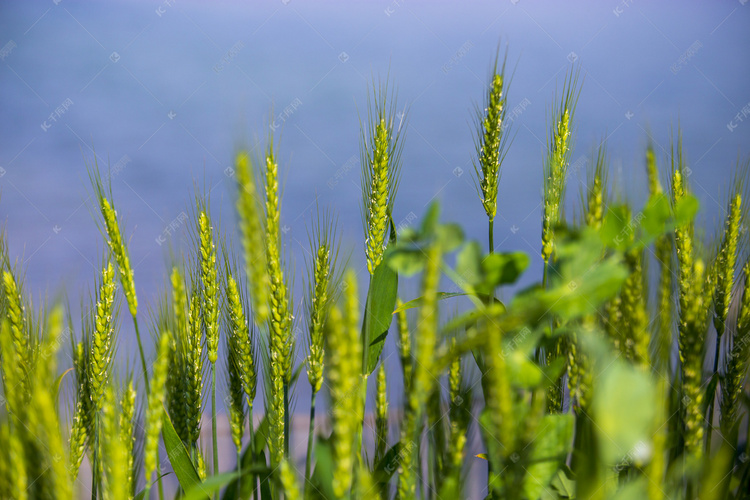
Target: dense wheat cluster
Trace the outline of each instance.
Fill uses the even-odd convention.
[[[1,402],[0,427],[0,498],[165,498],[164,475],[175,475],[179,498],[274,499],[454,499],[477,493],[492,499],[741,499],[750,491],[746,378],[750,357],[750,255],[748,243],[747,162],[738,164],[735,180],[727,187],[724,220],[708,240],[693,222],[698,210],[679,133],[662,159],[650,145],[642,157],[648,197],[644,207],[629,206],[609,182],[606,144],[598,147],[574,211],[565,200],[582,78],[571,69],[551,107],[546,157],[538,166],[544,173],[541,227],[542,282],[502,302],[496,298],[499,288],[516,283],[531,261],[523,252],[495,252],[493,225],[502,191],[501,166],[507,151],[509,84],[504,62],[496,59],[476,114],[476,213],[487,217],[489,241],[469,241],[458,224],[442,222],[438,205],[432,203],[419,225],[398,232],[394,224],[405,120],[396,116],[395,93],[387,83],[369,91],[369,116],[361,130],[362,235],[367,271],[360,280],[340,253],[340,234],[334,213],[322,210],[311,219],[302,300],[295,301],[281,226],[280,169],[272,136],[262,154],[236,151],[236,226],[219,227],[206,197],[196,196],[188,245],[173,252],[163,296],[146,317],[139,307],[127,235],[97,166],[90,167],[98,220],[106,246],[79,329],[61,303],[32,303],[2,234],[0,305]],[[114,366],[124,303],[134,325],[139,348],[127,366]],[[308,431],[298,436],[291,423],[299,383],[312,387]],[[419,274],[419,296],[401,296],[398,280]],[[216,420],[227,417],[232,449],[220,450]],[[149,317],[152,347],[144,350],[137,321]],[[390,331],[398,354],[387,364],[382,352]],[[297,462],[291,451],[296,444],[306,445],[305,462]],[[74,388],[75,402],[59,397],[62,386]],[[219,455],[237,457],[230,467],[219,468]],[[72,366],[57,365],[58,353],[65,351]],[[83,464],[89,465],[91,483],[81,481]],[[315,414],[322,394],[329,412]],[[210,419],[211,434],[200,427]]]

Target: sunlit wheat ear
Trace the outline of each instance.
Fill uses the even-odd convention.
[[[112,200],[111,188],[104,188],[97,166],[89,170],[89,175],[94,188],[103,222],[103,228],[107,236],[107,242],[118,266],[119,276],[130,312],[134,318],[137,314],[138,304],[133,275],[127,248],[116,212],[112,205]]]
[[[627,352],[628,357],[644,369],[648,369],[650,358],[649,354],[650,332],[648,328],[647,299],[644,284],[644,275],[643,254],[642,250],[635,250],[626,253],[625,260],[631,273],[623,285],[621,293],[622,323],[625,329]]]
[[[241,451],[245,417],[245,398],[238,354],[231,344],[232,340],[228,337],[227,342],[227,358],[226,362],[227,366],[228,404],[228,411],[230,434],[238,455]]]
[[[284,456],[285,444],[285,417],[286,413],[284,393],[289,384],[291,377],[292,348],[291,321],[287,286],[284,277],[281,255],[280,209],[278,167],[271,143],[268,149],[265,160],[265,197],[266,219],[265,229],[267,254],[267,273],[270,285],[269,306],[270,311],[268,323],[269,329],[269,370],[271,389],[269,415],[271,434],[269,446],[272,464],[279,464]]]
[[[454,497],[460,493],[459,482],[465,454],[464,449],[466,445],[469,414],[465,409],[471,404],[467,396],[468,391],[462,391],[461,387],[463,375],[460,356],[456,356],[450,366],[449,371],[450,423],[449,454],[451,474],[448,481],[453,481],[453,485],[447,484],[443,487],[450,491],[444,491],[445,495],[451,492]],[[454,349],[456,342],[455,337],[450,340]]]
[[[104,389],[108,379],[114,350],[115,296],[116,286],[113,266],[109,261],[102,271],[100,285],[93,318],[93,329],[91,335],[91,349],[89,353],[88,376],[91,386],[91,396],[95,411],[99,411]]]
[[[553,106],[551,116],[551,130],[544,168],[544,191],[542,229],[542,258],[546,264],[554,252],[554,229],[561,219],[562,204],[564,200],[567,175],[572,147],[572,129],[576,106],[580,90],[578,81],[579,77],[579,70],[572,70],[568,75],[564,84],[560,101]]]
[[[285,385],[289,384],[291,376],[291,353],[293,349],[293,340],[291,334],[291,315],[289,299],[289,292],[284,277],[281,255],[280,203],[279,190],[279,176],[278,165],[272,143],[268,149],[265,162],[266,224],[266,241],[268,264],[268,274],[270,282],[270,313],[271,349],[276,352],[276,360],[280,365]]]
[[[507,125],[505,119],[507,108],[507,90],[508,84],[505,74],[505,58],[498,69],[498,52],[492,70],[489,84],[487,88],[482,107],[476,110],[476,129],[475,142],[477,158],[473,161],[476,174],[479,181],[479,192],[483,207],[490,221],[494,220],[497,209],[498,186],[501,166],[505,153]]]
[[[678,269],[678,283],[679,305],[680,310],[679,329],[680,338],[684,337],[686,328],[684,316],[689,306],[688,301],[690,296],[692,283],[694,243],[693,238],[694,228],[691,222],[675,229],[675,241]],[[677,144],[672,146],[671,161],[672,165],[671,192],[672,204],[675,205],[687,196],[686,176],[687,170],[682,159],[682,140],[679,134]]]
[[[412,366],[411,332],[410,332],[407,314],[406,310],[400,310],[397,314],[397,323],[398,341],[399,355],[402,367],[404,388],[407,390],[411,380]],[[403,304],[400,298],[397,301],[397,308],[401,308]]]
[[[333,451],[334,457],[333,480],[333,490],[336,498],[345,498],[351,486],[354,472],[356,435],[360,430],[361,414],[360,393],[362,356],[359,335],[359,304],[356,275],[353,271],[348,270],[345,277],[346,286],[343,303],[343,311],[337,306],[332,307],[327,323],[326,348],[333,423]]]
[[[120,406],[121,412],[119,418],[119,438],[124,451],[125,461],[123,465],[125,472],[126,490],[129,498],[135,494],[135,455],[134,457],[136,437],[135,435],[136,401],[137,393],[132,381],[132,377],[129,377],[123,389],[120,401]]]
[[[200,202],[198,216],[198,226],[200,257],[200,274],[202,286],[201,296],[203,300],[202,311],[202,320],[205,330],[207,356],[210,363],[215,364],[218,358],[219,328],[218,320],[219,308],[219,290],[217,276],[216,247],[214,241],[214,229],[205,206]]]
[[[13,272],[9,270],[2,271],[3,285],[6,301],[6,313],[9,320],[10,332],[15,349],[22,369],[27,373],[31,368],[31,354],[26,327],[25,309],[22,297]]]
[[[162,332],[159,341],[156,357],[152,365],[152,374],[149,394],[147,400],[147,408],[145,418],[144,459],[144,471],[146,480],[149,484],[157,465],[157,452],[162,424],[162,418],[164,410],[163,404],[165,396],[171,338],[171,332]]]
[[[365,233],[365,251],[368,270],[372,275],[381,261],[387,240],[388,219],[392,212],[399,181],[401,163],[400,158],[402,146],[401,136],[405,118],[403,114],[397,116],[395,96],[386,81],[368,95],[368,115],[366,124],[361,126],[361,144],[360,151],[363,222]]]
[[[750,259],[748,259],[743,268],[743,290],[737,322],[730,349],[726,351],[724,367],[724,377],[721,384],[721,429],[727,435],[739,418],[740,403],[742,398],[744,382],[750,361]]]

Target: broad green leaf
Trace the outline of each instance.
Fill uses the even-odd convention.
[[[478,292],[489,295],[499,286],[515,283],[519,276],[523,273],[530,263],[530,259],[528,255],[522,252],[516,252],[512,253],[495,253],[487,255],[483,260],[481,264],[482,274],[482,281],[475,287]]]
[[[398,442],[392,446],[375,466],[374,471],[374,476],[378,483],[387,483],[398,469],[401,459],[401,443]]]
[[[408,247],[399,244],[398,246],[386,251],[384,262],[395,272],[404,276],[411,276],[421,271],[424,267],[424,254],[421,249]]]
[[[366,374],[371,373],[376,366],[386,340],[389,328],[393,318],[393,313],[397,299],[398,287],[398,274],[382,262],[375,270],[371,279],[368,291],[362,329],[363,348],[370,350],[366,354],[368,366],[364,368]]]
[[[437,226],[435,230],[437,242],[440,244],[441,248],[444,252],[451,252],[460,246],[464,240],[464,234],[462,228],[456,224],[443,224]]]
[[[567,455],[572,447],[572,443],[574,424],[574,416],[569,414],[561,414],[559,415],[546,415],[543,419],[536,437],[532,443],[531,462],[527,469],[527,473],[524,479],[523,490],[526,498],[540,498],[543,492],[548,486],[560,467],[564,464]]]
[[[162,418],[162,435],[169,460],[180,484],[183,490],[188,491],[201,483],[200,478],[194,466],[184,445],[177,434],[165,409]]]
[[[483,255],[480,244],[476,241],[469,241],[458,253],[456,259],[456,272],[463,282],[472,286],[480,282],[482,278],[482,269],[481,264]],[[466,288],[463,283],[459,283],[462,288]]]
[[[699,209],[699,201],[695,196],[688,194],[676,203],[674,209],[674,223],[675,227],[681,227],[693,221]]]
[[[629,208],[625,205],[614,205],[607,208],[600,232],[602,240],[608,247],[620,249],[626,248],[629,244],[633,237],[633,229],[630,225],[631,221],[631,213]]]
[[[642,211],[641,224],[647,238],[652,239],[664,233],[672,216],[672,212],[670,202],[667,196],[663,193],[658,193],[650,198]]]
[[[559,469],[554,475],[550,485],[557,493],[562,498],[572,499],[576,498],[576,481],[569,478],[564,469]]]
[[[333,457],[331,447],[330,438],[320,438],[315,442],[314,454],[316,462],[311,480],[314,486],[314,490],[318,492],[320,497],[327,499],[331,499],[335,498],[332,485],[333,465]]]
[[[143,500],[145,496],[147,490],[143,489],[137,493],[134,497],[134,500]],[[172,473],[165,473],[160,476],[150,484],[150,489],[153,489],[155,484],[157,484],[159,480],[167,476]]]
[[[614,360],[597,378],[597,387],[592,404],[592,413],[599,436],[602,458],[606,464],[616,464],[624,461],[637,463],[642,463],[649,458],[651,451],[651,437],[655,418],[656,394],[654,383],[649,374],[621,360]]]

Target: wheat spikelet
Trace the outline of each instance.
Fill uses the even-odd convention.
[[[372,275],[381,261],[387,240],[387,222],[392,210],[398,185],[400,166],[400,125],[394,131],[395,102],[389,104],[387,83],[378,90],[373,92],[368,101],[368,112],[369,118],[366,129],[361,129],[361,184],[363,204],[363,222],[366,237],[365,248],[368,270]]]
[[[202,310],[202,320],[205,332],[207,356],[210,363],[214,365],[218,358],[219,329],[218,318],[219,313],[216,256],[216,250],[213,239],[213,227],[205,209],[201,209],[199,214],[198,221],[198,229],[200,245],[200,269],[202,288],[201,296],[203,300]]]
[[[125,477],[125,484],[128,497],[132,497],[135,493],[135,465],[134,458],[135,444],[136,440],[134,431],[136,398],[137,394],[133,384],[132,379],[129,379],[124,389],[120,401],[120,405],[121,411],[119,419],[119,438],[123,448],[123,452],[125,459],[124,467],[126,472]]]
[[[117,411],[116,397],[112,385],[108,385],[105,390],[102,407],[101,421],[101,436],[104,462],[105,482],[107,497],[116,500],[126,500],[131,496],[130,485],[128,481],[129,467],[126,445],[121,438],[119,422],[122,416]]]
[[[267,320],[269,312],[268,305],[268,288],[270,283],[268,278],[263,226],[259,199],[249,157],[247,152],[241,151],[237,155],[235,164],[238,188],[237,210],[239,215],[241,233],[247,271],[253,304],[253,309],[257,324],[262,324]]]
[[[750,359],[750,258],[743,267],[744,280],[743,285],[743,292],[739,310],[735,333],[732,339],[732,346],[725,357],[724,376],[721,386],[721,417],[720,422],[723,433],[728,434],[739,418],[738,413],[745,379]]]
[[[91,387],[91,396],[95,411],[99,411],[104,388],[109,376],[113,350],[114,322],[114,306],[116,286],[114,279],[114,270],[110,261],[103,269],[97,302],[95,311],[88,366],[89,373],[88,377]]]
[[[171,339],[171,332],[165,331],[161,335],[155,360],[152,364],[153,368],[145,420],[144,459],[144,474],[148,484],[156,468],[157,453],[164,409],[163,405],[165,396],[167,374],[169,367],[169,354]]]
[[[742,196],[737,190],[730,200],[722,240],[715,263],[716,275],[716,285],[713,296],[714,304],[714,326],[719,337],[723,335],[726,328],[726,323],[732,296],[732,289],[734,282],[734,274],[740,237],[740,228],[742,212]]]
[[[4,445],[2,452],[7,461],[8,470],[6,472],[7,476],[3,482],[9,498],[20,500],[26,500],[28,497],[28,478],[26,468],[26,455],[23,442],[20,433],[14,431],[9,423],[3,422],[0,426],[0,430],[4,435],[2,438],[2,443],[7,445],[7,449]]]
[[[279,478],[284,494],[284,500],[300,500],[303,498],[294,470],[287,460],[282,460],[279,466]]]
[[[188,318],[188,300],[182,273],[178,267],[174,265],[170,277],[172,293],[172,308],[174,320],[174,334],[170,351],[169,373],[167,379],[167,408],[177,433],[184,442],[190,442],[190,434],[187,427],[188,422],[187,414],[188,410],[186,398],[189,376],[186,351],[190,332]]]
[[[333,490],[336,498],[344,498],[352,485],[356,438],[361,420],[362,407],[360,403],[361,383],[361,343],[359,337],[359,308],[356,276],[350,269],[345,276],[346,289],[343,315],[338,307],[332,307],[328,323],[328,330],[326,337],[327,346],[329,382],[331,391],[331,404],[333,419],[333,451],[334,457],[333,480]]]
[[[323,243],[319,245],[315,256],[313,278],[311,286],[311,297],[308,302],[309,330],[309,354],[307,358],[307,373],[310,384],[314,393],[318,392],[322,386],[323,378],[325,352],[323,334],[323,328],[327,313],[330,296],[329,289],[331,279],[332,265],[330,260],[331,252],[327,244]]]
[[[475,172],[478,177],[482,204],[491,223],[495,219],[497,208],[498,185],[501,165],[503,158],[502,148],[504,143],[506,104],[506,97],[504,93],[504,73],[505,61],[498,72],[498,60],[496,56],[490,83],[487,89],[484,104],[484,109],[477,111],[477,131],[476,146],[478,159],[474,163]]]
[[[545,165],[544,174],[544,194],[542,228],[542,250],[541,255],[546,265],[554,251],[554,228],[560,222],[562,205],[565,192],[567,173],[571,151],[571,137],[572,125],[578,94],[578,72],[571,72],[567,77],[560,102],[552,111],[552,126]]]
[[[245,312],[245,308],[238,284],[230,273],[227,278],[226,295],[228,303],[227,312],[228,337],[229,349],[233,358],[241,385],[241,389],[245,393],[250,411],[252,412],[257,386],[257,375],[255,365],[255,355],[251,332]]]
[[[133,275],[133,271],[130,264],[129,255],[123,238],[121,229],[116,212],[108,200],[104,195],[104,191],[103,187],[99,181],[95,181],[95,188],[97,192],[100,210],[104,221],[105,228],[108,238],[107,242],[114,256],[118,267],[120,279],[129,309],[131,316],[136,317],[137,313],[138,304]]]
[[[199,292],[195,288],[192,294],[188,316],[188,332],[186,346],[184,350],[185,358],[186,381],[185,404],[185,421],[190,443],[195,443],[199,439],[202,410],[203,376],[203,351],[201,339],[201,301]]]
[[[399,355],[402,367],[404,385],[404,389],[408,391],[408,386],[411,382],[412,368],[411,336],[409,327],[407,314],[405,310],[400,310],[397,314],[397,323],[398,341]],[[400,298],[397,301],[397,308],[400,309],[403,304]]]
[[[383,362],[381,362],[378,371],[376,381],[376,413],[375,424],[376,436],[375,440],[376,446],[376,452],[375,454],[376,460],[383,457],[386,451],[388,440],[388,408],[387,385],[386,370]]]

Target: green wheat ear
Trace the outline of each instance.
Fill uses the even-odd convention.
[[[750,357],[750,258],[745,263],[743,270],[744,279],[743,284],[743,293],[735,331],[732,340],[731,348],[726,352],[724,368],[724,378],[721,385],[721,418],[720,422],[723,433],[728,434],[739,418],[738,413],[743,392],[743,383],[747,374]]]
[[[95,411],[99,411],[105,387],[109,377],[114,347],[115,296],[116,286],[112,263],[108,262],[102,271],[99,291],[95,308],[91,338],[91,347],[88,365],[89,372],[88,377],[91,387],[91,396]]]
[[[385,455],[388,442],[388,405],[386,369],[383,362],[381,361],[377,374],[376,385],[376,416],[375,421],[376,441],[376,451],[375,456],[377,461]]]
[[[572,70],[566,77],[559,103],[553,106],[551,117],[552,121],[546,159],[544,167],[544,190],[542,232],[542,250],[541,255],[546,265],[554,252],[554,229],[559,223],[561,219],[562,205],[564,200],[567,174],[572,148],[572,125],[580,89],[578,82],[579,70]]]
[[[31,349],[26,328],[25,308],[19,287],[16,282],[13,272],[9,270],[2,271],[3,287],[5,293],[6,313],[9,320],[10,331],[14,347],[23,371],[28,373],[31,369]]]
[[[214,242],[214,229],[204,204],[199,202],[198,229],[200,257],[200,275],[202,287],[202,294],[203,304],[201,309],[202,315],[202,322],[204,326],[208,359],[211,364],[215,364],[218,358],[219,328],[218,320],[219,310],[219,296],[217,272],[217,254]]]
[[[313,392],[317,393],[322,386],[325,360],[324,326],[330,306],[335,299],[334,292],[338,287],[340,280],[340,275],[337,271],[339,241],[336,234],[335,219],[327,212],[313,220],[313,229],[309,236],[310,249],[313,256],[312,261],[307,264],[307,292],[305,298],[305,303],[308,320],[308,343],[309,353],[306,360],[307,375]]]
[[[148,395],[145,422],[144,457],[144,471],[147,484],[149,484],[157,465],[157,453],[159,442],[159,437],[164,409],[163,403],[165,398],[167,377],[170,357],[169,353],[172,341],[170,332],[166,331],[160,335],[156,357],[152,365],[153,368],[149,394]]]
[[[263,226],[261,213],[262,209],[248,152],[242,151],[237,154],[235,165],[238,188],[237,210],[238,212],[247,272],[248,276],[256,323],[260,325],[266,322],[269,313],[268,304],[268,292],[269,282],[268,278]]]
[[[131,495],[128,477],[129,472],[128,453],[125,442],[121,441],[120,426],[122,415],[118,413],[117,402],[113,386],[109,384],[105,390],[102,407],[101,426],[102,431],[100,438],[103,442],[101,447],[103,451],[106,492],[108,493],[107,497],[116,500],[127,500]]]
[[[123,238],[120,222],[110,200],[112,199],[111,187],[105,190],[98,168],[94,167],[89,173],[93,185],[104,224],[108,245],[111,250],[117,264],[121,283],[131,315],[135,318],[137,314],[138,304],[134,281],[133,273],[126,244]]]
[[[136,470],[134,453],[135,449],[136,438],[135,434],[136,402],[137,393],[133,384],[132,376],[129,376],[120,399],[119,437],[124,450],[125,462],[123,465],[126,472],[125,480],[126,489],[128,497],[132,497],[135,493],[136,484],[135,479]]]
[[[402,146],[401,136],[404,117],[399,117],[399,124],[395,124],[396,114],[396,101],[390,94],[387,81],[370,94],[368,100],[368,120],[366,126],[361,126],[361,183],[363,206],[363,222],[366,237],[365,248],[368,270],[372,275],[381,261],[387,240],[387,221],[392,212],[399,181],[401,163],[400,158]]]
[[[360,429],[362,407],[360,399],[361,389],[361,344],[359,338],[359,302],[356,276],[353,270],[348,270],[345,279],[346,287],[342,310],[337,306],[332,307],[327,323],[326,346],[333,421],[333,451],[334,457],[333,480],[333,492],[337,498],[345,498],[353,482],[357,440],[356,436]]]
[[[482,109],[476,109],[476,136],[475,140],[477,159],[474,160],[474,167],[479,183],[479,192],[482,204],[491,223],[496,217],[498,188],[501,166],[505,153],[504,147],[506,143],[507,136],[506,132],[507,126],[505,122],[508,83],[505,77],[505,58],[498,69],[499,50],[495,60],[489,85],[487,89]]]

